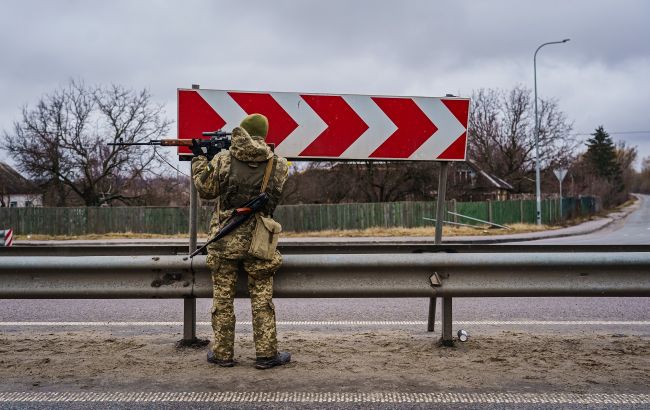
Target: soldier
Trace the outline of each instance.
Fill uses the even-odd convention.
[[[223,238],[208,247],[207,263],[212,272],[213,291],[212,323],[215,340],[208,350],[207,361],[223,367],[234,367],[234,342],[235,320],[233,304],[238,270],[243,269],[248,275],[248,288],[251,299],[254,341],[256,352],[256,369],[266,369],[288,363],[291,356],[289,352],[278,352],[277,345],[275,307],[272,301],[273,275],[281,265],[282,256],[274,247],[263,250],[268,253],[251,257],[251,243],[259,242],[265,246],[276,245],[281,226],[271,218],[281,196],[283,188],[288,176],[288,164],[286,159],[276,156],[265,141],[268,130],[268,119],[260,113],[247,116],[232,133],[231,149],[222,151],[209,160],[198,147],[193,148],[194,157],[192,161],[193,180],[200,197],[204,199],[218,199],[210,224],[210,234],[214,235],[219,229],[220,224],[237,208],[263,191],[268,193],[270,198],[264,209]],[[263,229],[268,236],[263,241],[256,241],[254,237]]]

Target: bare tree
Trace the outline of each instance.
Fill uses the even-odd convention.
[[[97,206],[117,200],[128,203],[133,197],[128,194],[133,181],[140,179],[156,165],[154,151],[137,147],[108,146],[109,141],[139,142],[160,137],[167,132],[171,121],[163,117],[163,106],[153,102],[148,90],[135,91],[116,85],[105,87],[88,87],[83,82],[71,81],[68,85],[42,97],[34,108],[25,106],[22,111],[22,120],[15,122],[12,132],[4,131],[1,145],[18,163],[18,168],[34,178],[46,181],[48,185],[55,187],[57,194],[57,205],[66,205],[68,190],[80,197],[87,206]]]
[[[642,160],[641,167],[641,171],[635,176],[632,188],[632,192],[637,192],[646,194],[650,194],[650,157],[646,157]]]
[[[128,194],[134,198],[128,202],[132,205],[145,206],[185,206],[189,205],[189,177],[185,175],[168,175],[134,179]]]
[[[432,162],[410,161],[365,161],[356,163],[350,171],[354,178],[356,195],[363,195],[363,200],[369,202],[384,202],[431,199],[437,189],[437,181],[438,165]]]
[[[331,162],[312,162],[302,172],[295,172],[290,175],[287,185],[292,187],[292,195],[284,197],[284,203],[330,203],[353,202],[384,202],[431,199],[436,191],[438,166],[432,162],[385,161],[356,161],[339,163]]]
[[[634,146],[628,146],[625,141],[620,140],[616,145],[616,161],[621,173],[623,187],[627,194],[633,185],[637,173],[633,167],[638,155],[638,149]]]
[[[489,89],[482,89],[474,92],[472,98],[472,108],[470,115],[468,146],[469,157],[485,170],[513,184],[520,193],[532,187],[530,176],[535,168],[535,135],[534,102],[530,90],[520,85],[509,91]],[[540,158],[543,168],[570,163],[577,144],[570,135],[572,125],[558,106],[556,100],[538,100],[538,106],[540,122],[539,131],[539,140]]]

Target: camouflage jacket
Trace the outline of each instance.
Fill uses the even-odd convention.
[[[215,235],[221,222],[229,217],[233,209],[226,208],[224,204],[224,194],[228,191],[229,176],[231,167],[232,157],[249,164],[249,166],[265,166],[266,161],[273,158],[273,153],[262,137],[252,137],[243,129],[238,127],[233,130],[231,146],[229,150],[220,151],[210,162],[205,156],[194,157],[192,161],[192,168],[193,180],[200,198],[210,200],[218,198],[210,224],[210,236]],[[209,251],[218,253],[220,257],[228,259],[236,259],[244,257],[250,246],[251,235],[255,225],[255,218],[251,218],[235,230],[209,247]],[[288,175],[288,164],[286,158],[278,157],[272,179],[269,184],[274,190],[266,190],[271,196],[278,196],[272,200],[277,204]]]

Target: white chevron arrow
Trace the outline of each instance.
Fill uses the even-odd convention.
[[[201,89],[198,91],[201,96],[226,123],[222,129],[230,131],[234,128],[238,127],[247,114],[230,96],[226,91],[205,90]]]
[[[414,97],[413,99],[418,106],[431,120],[438,129],[435,133],[416,150],[409,158],[413,160],[435,160],[455,141],[467,130],[456,118],[442,102],[440,98],[436,98]]]
[[[394,133],[397,128],[395,125],[375,103],[370,96],[358,95],[343,95],[344,99],[369,127],[358,139],[351,144],[341,157],[362,158],[366,158],[380,146],[388,137]]]
[[[294,120],[299,126],[290,134],[276,147],[276,151],[279,155],[291,157],[296,157],[320,135],[328,126],[305,101],[296,93],[279,93],[271,93],[271,95],[276,101]]]

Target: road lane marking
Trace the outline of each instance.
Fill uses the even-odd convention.
[[[576,404],[611,405],[650,404],[650,394],[595,394],[549,393],[432,393],[373,392],[369,393],[341,392],[109,392],[105,393],[95,392],[0,392],[0,402],[124,402],[129,403],[200,402],[235,403],[408,403],[515,404]]]
[[[650,326],[650,321],[608,321],[604,320],[562,321],[522,320],[502,321],[494,320],[492,321],[454,321],[454,325],[469,325],[473,326],[490,325],[506,326],[515,325],[554,326],[558,325],[563,326]],[[0,327],[39,326],[51,326],[55,327],[70,326],[103,327],[114,326],[119,327],[142,326],[146,327],[169,326],[182,326],[184,322],[180,322],[114,321],[108,321],[78,322],[74,321],[60,322],[36,321],[24,321],[20,322],[0,322]],[[276,325],[283,326],[417,326],[426,325],[427,321],[278,321]],[[247,326],[253,325],[251,321],[238,321],[237,324]],[[211,322],[197,322],[197,326],[211,326]],[[435,324],[441,324],[437,320]]]

